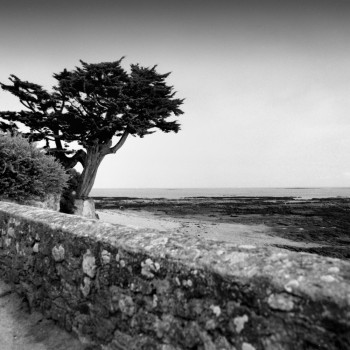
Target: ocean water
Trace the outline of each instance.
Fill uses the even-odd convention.
[[[341,197],[350,197],[350,187],[322,187],[318,188],[133,188],[124,188],[120,189],[116,188],[106,189],[93,189],[89,196],[118,197],[154,198],[160,198],[177,199],[187,197],[233,197],[238,196],[261,197],[267,196],[278,197],[295,197],[303,199],[318,198]]]

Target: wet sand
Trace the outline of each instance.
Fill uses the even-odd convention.
[[[285,245],[292,245],[295,247],[317,247],[320,245],[314,244],[310,244],[303,242],[294,242],[287,239],[271,236],[271,230],[268,226],[261,224],[252,225],[250,224],[224,223],[218,223],[208,222],[201,220],[164,217],[160,218],[151,213],[143,211],[136,212],[117,210],[103,210],[97,212],[101,220],[110,223],[123,225],[135,228],[148,228],[163,231],[173,230],[179,233],[195,235],[209,240],[224,241],[236,244],[246,244],[259,246],[276,244]]]
[[[217,240],[240,244],[268,245],[296,251],[302,251],[346,259],[350,259],[350,198],[334,198],[301,200],[297,198],[289,197],[200,197],[177,199],[161,199],[96,197],[96,207],[103,221],[137,227],[147,227],[160,230],[173,230],[186,234],[194,234],[209,240]]]

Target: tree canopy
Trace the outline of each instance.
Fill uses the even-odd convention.
[[[0,83],[1,88],[16,96],[25,108],[20,111],[0,111],[0,129],[11,130],[16,122],[20,122],[31,130],[25,134],[32,141],[45,140],[47,149],[58,158],[67,169],[73,168],[79,161],[84,169],[80,183],[86,189],[77,195],[85,198],[91,189],[96,175],[97,169],[104,156],[114,153],[119,150],[129,135],[143,137],[154,132],[158,129],[164,132],[179,132],[180,124],[173,118],[180,116],[183,112],[180,107],[184,100],[176,98],[172,86],[167,85],[166,80],[170,73],[161,74],[156,71],[157,66],[149,67],[143,67],[138,64],[131,64],[129,72],[125,70],[121,65],[123,58],[117,61],[92,64],[80,61],[80,66],[71,71],[65,70],[53,75],[57,82],[50,92],[37,84],[22,80],[14,75],[9,75],[10,84]],[[68,147],[74,141],[78,142],[80,149],[73,150]],[[114,137],[120,138],[113,145]],[[90,177],[90,184],[85,185]],[[93,172],[91,167],[96,168]]]

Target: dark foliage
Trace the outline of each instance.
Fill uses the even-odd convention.
[[[63,167],[51,156],[47,155],[23,138],[19,136],[12,137],[8,135],[1,134],[0,137],[0,196],[20,201],[30,199],[44,199],[47,194],[60,194],[66,185],[68,177]]]
[[[143,137],[154,132],[158,129],[164,132],[178,132],[180,128],[179,123],[173,118],[179,116],[183,113],[180,107],[184,100],[175,98],[173,88],[165,83],[170,73],[160,74],[156,71],[156,67],[143,67],[137,64],[130,67],[130,73],[122,68],[120,60],[113,62],[106,62],[95,64],[89,64],[80,60],[81,66],[71,71],[64,70],[54,75],[57,82],[50,93],[39,85],[22,80],[12,74],[9,79],[11,84],[7,85],[0,82],[2,89],[9,92],[18,98],[25,109],[21,111],[0,111],[0,129],[7,130],[14,127],[14,123],[22,123],[31,130],[26,135],[32,141],[45,140],[48,153],[55,155],[67,169],[73,168],[79,162],[84,169],[80,177],[77,192],[78,199],[87,196],[93,184],[97,170],[104,156],[117,152],[124,143],[128,135]],[[73,141],[78,143],[80,149],[74,149],[70,146]]]
[[[69,169],[67,172],[70,176],[67,186],[63,191],[61,196],[60,205],[60,212],[66,213],[69,214],[74,214],[75,207],[74,203],[76,196],[76,192],[78,185],[79,181],[80,173],[78,172],[74,169]]]

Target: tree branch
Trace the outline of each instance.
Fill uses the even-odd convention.
[[[55,157],[59,160],[66,169],[69,169],[74,168],[75,165],[79,162],[84,167],[85,165],[86,153],[84,150],[80,149],[72,157],[68,157],[67,155],[62,152],[59,152],[55,153]]]
[[[116,145],[110,148],[107,148],[107,150],[105,154],[109,154],[116,153],[124,144],[129,134],[129,132],[125,130],[122,136],[119,140]]]
[[[32,108],[28,105],[30,104],[25,104],[24,101],[20,100],[20,103],[24,106],[29,109],[30,109]],[[31,110],[34,112],[36,111]]]
[[[55,145],[56,143],[56,148],[59,150],[63,150],[62,144],[60,138],[59,138],[55,136],[54,135]],[[57,135],[59,135],[59,132],[57,132]]]

